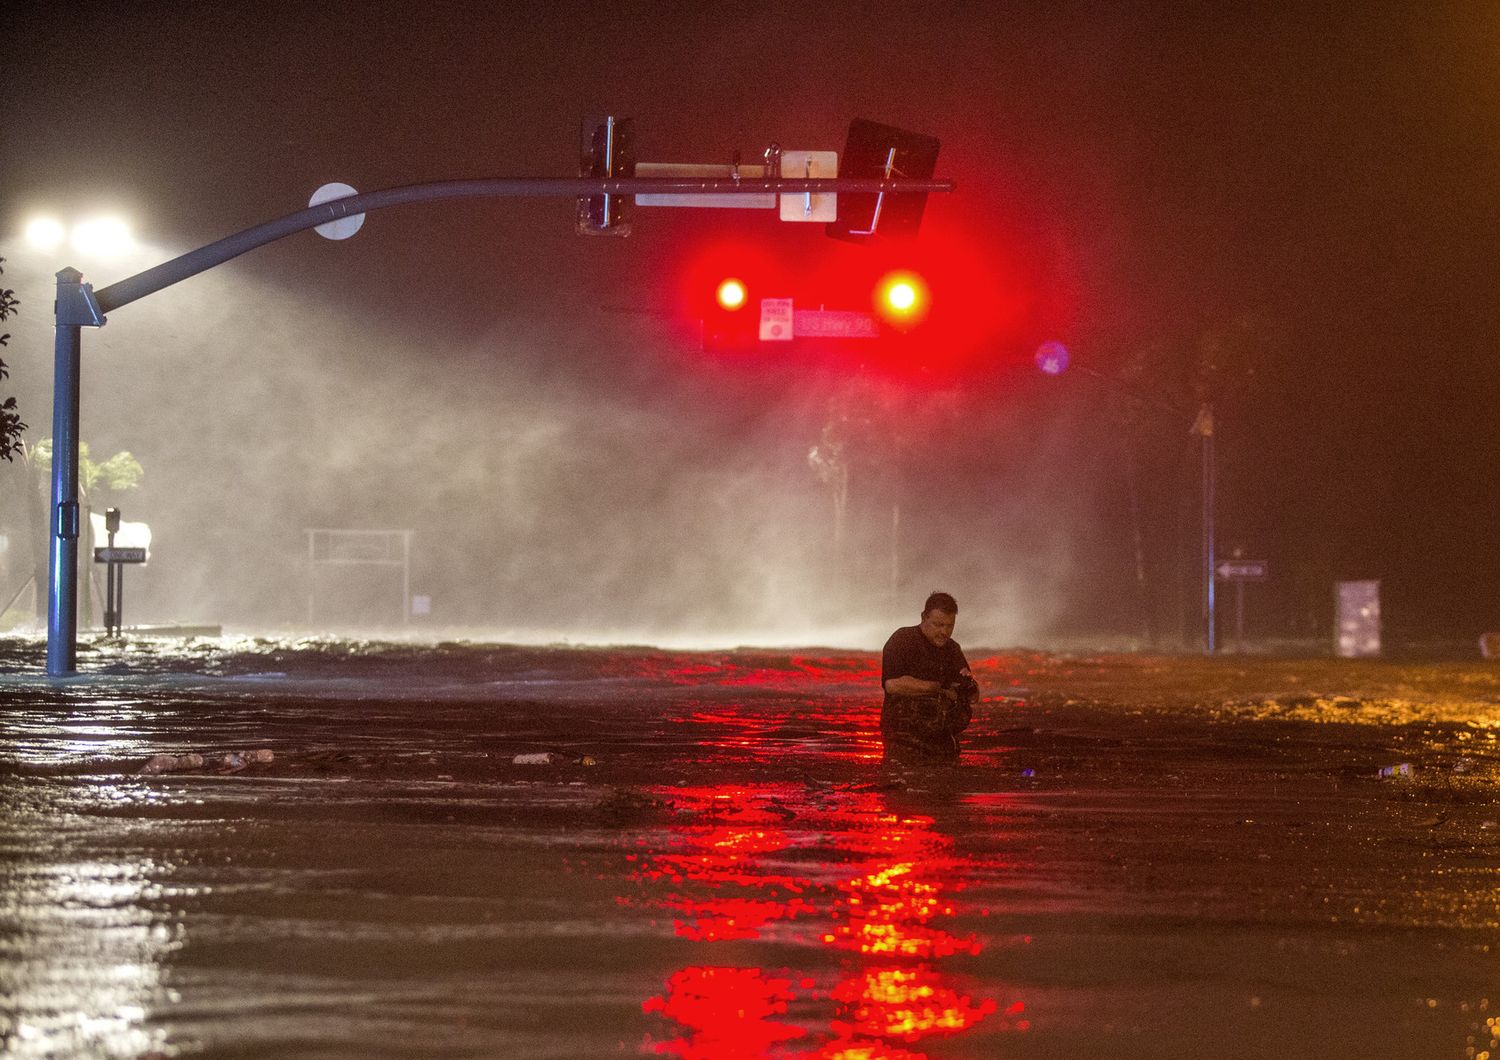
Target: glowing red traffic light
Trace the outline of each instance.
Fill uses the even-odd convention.
[[[899,328],[909,327],[920,321],[926,314],[930,299],[928,287],[921,277],[909,271],[898,271],[887,274],[877,285],[874,299],[877,312],[891,324]]]
[[[737,310],[743,307],[747,300],[747,290],[743,282],[735,278],[727,278],[718,285],[716,292],[716,300],[719,306],[726,310]]]
[[[885,292],[886,301],[889,307],[898,312],[904,313],[910,311],[915,304],[917,299],[916,290],[910,282],[902,280],[892,284]]]

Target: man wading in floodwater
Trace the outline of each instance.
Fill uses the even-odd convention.
[[[890,636],[882,652],[882,685],[885,695],[880,725],[888,761],[955,761],[960,754],[959,736],[971,719],[970,701],[979,691],[959,644],[952,639],[958,607],[954,598],[945,592],[933,592],[926,600],[919,625],[899,628]]]

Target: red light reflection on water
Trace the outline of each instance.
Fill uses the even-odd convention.
[[[804,654],[740,650],[715,654],[666,652],[604,656],[599,663],[601,676],[695,691],[686,711],[674,710],[667,715],[668,724],[684,728],[720,761],[728,763],[772,761],[792,754],[871,762],[882,756],[878,730],[878,698],[869,692],[878,686],[878,658],[870,653]]]
[[[672,719],[673,724],[692,727],[699,742],[723,762],[767,762],[785,759],[788,755],[810,755],[822,760],[879,762],[884,752],[879,732],[879,708],[868,696],[855,699],[828,697],[816,705],[798,701],[786,705],[764,704],[751,711],[736,703],[697,706],[691,715]]]
[[[751,687],[780,690],[813,686],[823,689],[840,683],[873,686],[879,674],[878,658],[868,654],[826,655],[804,655],[741,650],[709,655],[699,652],[671,652],[605,656],[598,661],[601,675],[661,681],[670,684],[698,686]]]
[[[931,818],[902,818],[886,814],[879,819],[884,828],[873,837],[880,848],[867,871],[838,884],[844,916],[823,939],[825,943],[872,956],[898,956],[930,960],[958,953],[978,954],[982,947],[974,936],[960,938],[932,925],[934,918],[955,916],[955,906],[943,896],[944,881],[957,867],[945,851],[952,841],[931,830]],[[949,889],[959,889],[949,881]]]
[[[670,788],[673,799],[688,800],[702,808],[703,825],[674,829],[676,843],[669,849],[641,864],[637,877],[701,890],[668,893],[663,904],[680,914],[673,922],[677,936],[700,941],[758,938],[767,923],[790,919],[810,908],[801,895],[807,883],[797,877],[767,871],[761,859],[790,845],[787,834],[780,826],[785,819],[763,801],[758,803],[746,789],[725,786],[717,788]]]
[[[853,1038],[895,1039],[910,1043],[936,1033],[952,1033],[966,1029],[996,1010],[996,1003],[988,998],[976,1002],[944,982],[939,974],[929,967],[884,967],[868,969],[861,978],[844,980],[833,991],[834,998],[843,1004],[846,1020],[835,1022],[834,1026]]]
[[[671,975],[664,996],[650,999],[642,1005],[645,1012],[659,1012],[693,1031],[690,1037],[658,1043],[656,1052],[689,1060],[735,1060],[761,1057],[777,1043],[805,1036],[806,1030],[774,1019],[785,1014],[794,994],[790,980],[771,976],[756,968],[712,967],[686,967]]]
[[[985,944],[976,936],[955,934],[943,925],[957,915],[954,895],[962,889],[963,863],[951,853],[952,841],[927,816],[891,813],[881,794],[843,792],[833,806],[825,802],[795,815],[801,830],[792,832],[783,812],[794,791],[724,787],[661,790],[659,794],[692,811],[674,831],[675,846],[660,855],[642,856],[635,877],[647,886],[670,886],[658,903],[674,911],[676,936],[707,945],[704,962],[681,968],[668,978],[663,993],[644,1002],[643,1010],[673,1020],[685,1033],[652,1046],[657,1053],[685,1058],[779,1056],[840,1060],[920,1058],[914,1047],[930,1037],[957,1035],[987,1019],[1003,1019],[1008,1029],[1027,1029],[1020,1001],[1000,1013],[995,999],[969,995],[942,964],[947,957],[980,954]],[[719,942],[797,943],[815,948],[808,971],[737,966],[713,958]],[[791,852],[811,846],[824,852],[815,870],[820,878],[790,874]]]

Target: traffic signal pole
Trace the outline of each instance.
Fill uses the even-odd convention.
[[[64,677],[77,672],[77,561],[80,524],[78,488],[82,327],[100,327],[106,322],[105,314],[274,241],[326,223],[392,206],[454,198],[513,198],[615,196],[647,194],[706,195],[825,194],[909,194],[953,191],[953,181],[928,179],[803,178],[736,179],[630,178],[477,179],[410,185],[332,200],[244,230],[95,291],[77,270],[67,267],[57,274],[53,420],[53,471],[49,558],[47,676]]]
[[[81,356],[81,327],[102,325],[104,318],[88,286],[82,283],[82,273],[67,267],[57,274],[57,295],[55,304],[54,399],[52,447],[52,509],[50,519],[47,674],[58,677],[76,670],[78,541],[81,521],[78,500],[78,476]]]

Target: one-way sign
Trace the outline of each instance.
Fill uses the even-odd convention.
[[[1264,580],[1268,575],[1269,563],[1264,560],[1230,560],[1219,564],[1216,568],[1216,575],[1223,580]]]

